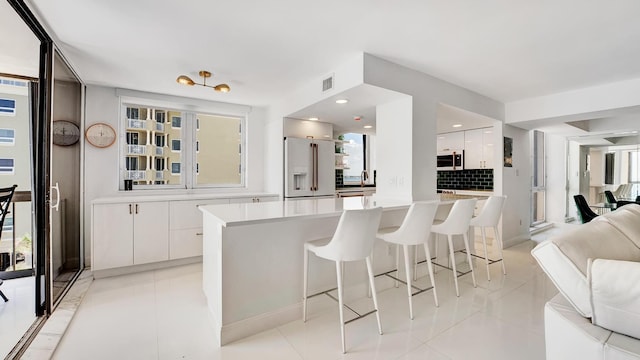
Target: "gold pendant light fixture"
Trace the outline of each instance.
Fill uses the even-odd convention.
[[[219,84],[215,86],[207,85],[206,82],[207,78],[212,76],[211,72],[204,70],[200,70],[199,74],[203,79],[203,83],[198,83],[194,82],[191,78],[185,75],[181,75],[175,80],[181,84],[190,86],[197,85],[213,88],[216,91],[226,93],[230,91],[229,85],[225,84]]]

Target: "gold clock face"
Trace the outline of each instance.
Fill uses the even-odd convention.
[[[92,145],[99,148],[105,148],[111,146],[115,141],[116,137],[116,133],[114,129],[110,125],[103,123],[96,123],[88,127],[86,131],[85,136],[88,142]]]
[[[53,139],[52,137],[53,144],[63,146],[69,146],[77,143],[80,137],[80,131],[78,127],[75,123],[68,121],[62,120],[58,120],[53,122]]]

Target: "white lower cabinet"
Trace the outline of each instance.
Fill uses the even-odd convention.
[[[168,225],[169,215],[167,202],[142,202],[134,203],[97,204],[93,206],[93,261],[92,265],[95,270],[99,270],[147,263],[168,260]]]
[[[92,221],[92,269],[103,270],[201,256],[203,247],[202,228],[202,214],[198,208],[199,205],[206,205],[253,202],[278,201],[278,196],[267,195],[267,196],[186,200],[156,200],[122,202],[102,201],[93,204]]]
[[[92,268],[95,270],[100,270],[133,265],[133,219],[132,210],[129,203],[124,204],[102,204],[93,206],[92,230],[93,248]]]
[[[171,260],[196,256],[201,256],[203,244],[202,233],[202,214],[198,208],[199,205],[229,204],[229,199],[214,199],[212,200],[202,200],[172,201],[170,204],[170,228],[169,251],[169,257]]]
[[[169,225],[168,227],[169,219],[168,202],[143,202],[134,204],[134,227],[133,225],[134,264],[143,264],[161,261],[165,261],[169,259]]]

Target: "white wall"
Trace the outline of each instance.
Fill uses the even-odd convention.
[[[412,151],[408,156],[412,158],[411,179],[412,187],[411,191],[413,200],[424,200],[433,199],[436,194],[436,154],[437,110],[440,103],[453,106],[501,121],[504,117],[504,109],[503,104],[487,97],[428,75],[376,57],[365,53],[364,60],[364,82],[373,85],[409,95],[413,98],[411,133]],[[379,163],[378,168],[379,184],[381,174],[384,170]],[[378,128],[378,137],[381,132]]]
[[[504,137],[509,137],[513,139],[513,167],[507,167],[503,168],[503,193],[508,196],[503,213],[503,238],[506,247],[529,238],[529,229],[531,218],[531,158],[531,152],[530,135],[528,131],[508,125],[504,125],[503,131]]]
[[[363,54],[358,54],[354,58],[335,69],[329,69],[324,73],[319,75],[312,81],[297,89],[283,96],[281,101],[270,106],[268,112],[264,132],[266,140],[264,151],[264,163],[269,165],[265,168],[265,191],[282,195],[284,179],[283,177],[284,149],[283,134],[284,136],[283,119],[293,113],[320,101],[333,96],[363,83]],[[334,89],[322,92],[322,80],[326,78],[327,74],[334,74]]]
[[[121,139],[119,138],[113,146],[100,149],[85,143],[85,202],[84,206],[85,228],[85,258],[88,267],[90,265],[91,243],[91,202],[98,198],[132,195],[194,193],[263,192],[264,179],[265,121],[267,114],[266,108],[252,108],[248,106],[216,102],[104,87],[96,86],[88,86],[86,92],[86,126],[99,122],[107,123],[120,133],[120,96],[125,96],[131,99],[136,98],[160,104],[168,104],[187,105],[195,111],[207,111],[220,114],[237,115],[247,115],[246,132],[247,136],[246,181],[246,189],[200,189],[186,190],[182,189],[168,190],[138,190],[125,192],[119,191],[119,172]]]
[[[640,106],[640,78],[575,90],[511,102],[505,105],[506,123],[513,124],[518,122],[570,116],[588,113],[603,112],[611,110]]]
[[[584,169],[580,167],[585,165],[580,160],[580,144],[574,141],[569,141],[568,170],[569,195],[568,216],[573,218],[579,222],[579,217],[573,196],[579,194],[580,194],[580,183],[581,175]]]
[[[377,172],[376,194],[381,197],[404,199],[410,201],[412,200],[413,147],[412,138],[412,126],[413,120],[412,111],[413,105],[411,96],[406,96],[405,98],[376,106],[376,120],[377,136],[376,140]]]
[[[546,181],[546,217],[548,222],[556,222],[563,223],[565,219],[567,207],[567,168],[568,162],[567,145],[567,141],[565,137],[551,134],[545,134],[546,144],[546,172],[547,176]]]

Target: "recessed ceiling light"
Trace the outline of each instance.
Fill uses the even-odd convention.
[[[326,138],[330,138],[330,135],[325,134],[324,137]]]
[[[493,132],[489,130],[488,130],[483,133],[487,134],[491,134]]]
[[[372,127],[372,125],[365,125],[364,128],[367,129],[371,129]]]
[[[462,127],[462,124],[456,124],[452,125],[452,127],[457,128]]]
[[[439,139],[445,139],[445,137],[444,136],[440,136],[440,137],[437,138]]]
[[[319,120],[318,117],[309,117],[308,120],[315,121]]]
[[[343,104],[348,103],[348,99],[339,99],[335,101],[337,102],[335,103],[339,104]]]

